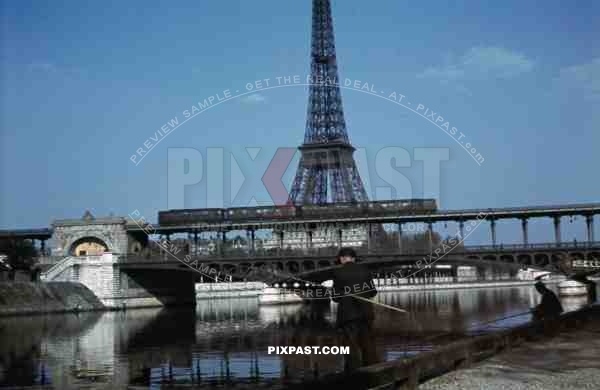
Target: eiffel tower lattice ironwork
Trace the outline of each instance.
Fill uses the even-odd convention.
[[[330,0],[313,0],[312,21],[311,66],[311,82],[309,88],[309,99],[304,143],[299,147],[301,157],[291,191],[290,200],[294,205],[366,201],[368,197],[359,174],[353,155],[355,149],[350,143],[344,118],[341,94],[338,82],[338,74]]]

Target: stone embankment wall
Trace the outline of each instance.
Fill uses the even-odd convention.
[[[80,283],[64,282],[34,283],[30,282],[2,282],[0,285],[0,315],[16,315],[82,311],[97,310],[103,310],[105,307],[92,291]]]

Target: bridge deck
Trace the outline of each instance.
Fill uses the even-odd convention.
[[[564,205],[516,207],[479,209],[449,210],[440,210],[432,212],[420,212],[411,214],[401,211],[387,210],[382,214],[376,216],[316,218],[304,219],[298,218],[285,220],[281,219],[241,220],[234,222],[215,222],[199,220],[193,223],[169,226],[162,226],[158,224],[147,226],[141,226],[131,220],[127,221],[126,229],[131,232],[142,232],[157,234],[167,234],[183,232],[204,231],[224,231],[238,229],[255,229],[284,228],[296,225],[357,225],[371,223],[430,223],[449,221],[464,221],[485,218],[489,220],[506,219],[520,219],[540,217],[554,217],[583,215],[592,216],[600,214],[600,203]],[[46,240],[52,238],[53,228],[40,228],[38,229],[8,229],[0,230],[0,239],[33,239]]]
[[[518,219],[540,217],[571,216],[582,215],[595,215],[600,214],[600,203],[590,203],[588,204],[580,204],[549,206],[514,207],[504,208],[475,209],[457,210],[440,210],[433,212],[429,212],[410,214],[388,210],[385,215],[354,217],[320,218],[271,219],[251,220],[238,220],[234,222],[217,222],[199,219],[194,223],[170,226],[152,225],[151,229],[157,234],[165,234],[198,230],[210,231],[215,230],[247,229],[252,228],[274,228],[300,224],[305,225],[315,224],[320,225],[345,224],[388,223],[403,223],[418,222],[422,223],[452,221],[464,221],[484,218],[491,219]],[[149,229],[133,224],[128,224],[128,231],[146,231]]]

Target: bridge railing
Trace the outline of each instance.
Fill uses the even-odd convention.
[[[60,261],[66,257],[64,256],[41,256],[37,257],[35,262],[38,264],[43,265],[49,265],[54,264]]]
[[[485,208],[474,209],[444,210],[437,210],[436,214],[469,214],[483,212],[511,212],[547,210],[552,211],[587,209],[596,209],[600,208],[600,203],[585,203],[583,204],[562,205],[544,206],[532,206],[514,207],[492,208],[485,209]]]
[[[179,247],[171,247],[169,252],[162,249],[149,249],[140,253],[129,255],[121,260],[126,261],[133,258],[137,260],[150,259],[161,259],[165,261],[172,261],[182,260],[187,257],[204,261],[220,260],[226,258],[234,258],[238,259],[245,258],[286,258],[325,257],[336,258],[339,247],[291,249],[279,249],[257,250],[253,251],[241,248],[226,251],[221,254],[213,252],[209,253],[205,252],[196,254]],[[462,254],[469,254],[490,252],[495,253],[509,253],[518,251],[539,250],[579,250],[600,249],[600,242],[584,242],[580,243],[549,243],[522,245],[516,244],[507,245],[464,246],[456,246],[450,250],[450,246],[445,248],[440,244],[436,244],[433,249],[442,248],[436,255],[443,253]],[[428,256],[432,252],[417,248],[408,248],[401,250],[397,248],[377,248],[355,247],[358,256],[388,255],[403,256]]]
[[[507,244],[509,245],[501,244],[493,245],[471,246],[466,246],[464,251],[474,251],[478,252],[485,251],[500,251],[507,250],[505,251],[536,249],[591,249],[600,248],[600,242],[594,242],[585,241],[581,242],[572,242],[552,243],[522,244]]]

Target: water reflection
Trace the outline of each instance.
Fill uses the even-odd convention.
[[[0,385],[25,386],[47,384],[56,389],[93,388],[124,388],[130,384],[159,389],[162,383],[194,383],[198,387],[220,384],[246,383],[250,384],[300,380],[342,370],[344,357],[337,355],[276,355],[267,353],[267,346],[327,346],[341,345],[335,327],[335,305],[328,307],[298,305],[276,306],[259,306],[256,298],[240,298],[229,300],[202,301],[196,308],[131,310],[126,312],[91,313],[5,318],[0,318]],[[375,310],[376,319],[372,338],[379,362],[413,355],[463,336],[466,331],[496,330],[529,321],[529,315],[518,316],[489,325],[483,323],[527,311],[539,302],[540,297],[532,287],[380,293],[375,300],[410,311],[407,316],[381,307]],[[586,298],[561,298],[565,310],[573,310],[586,304]]]

